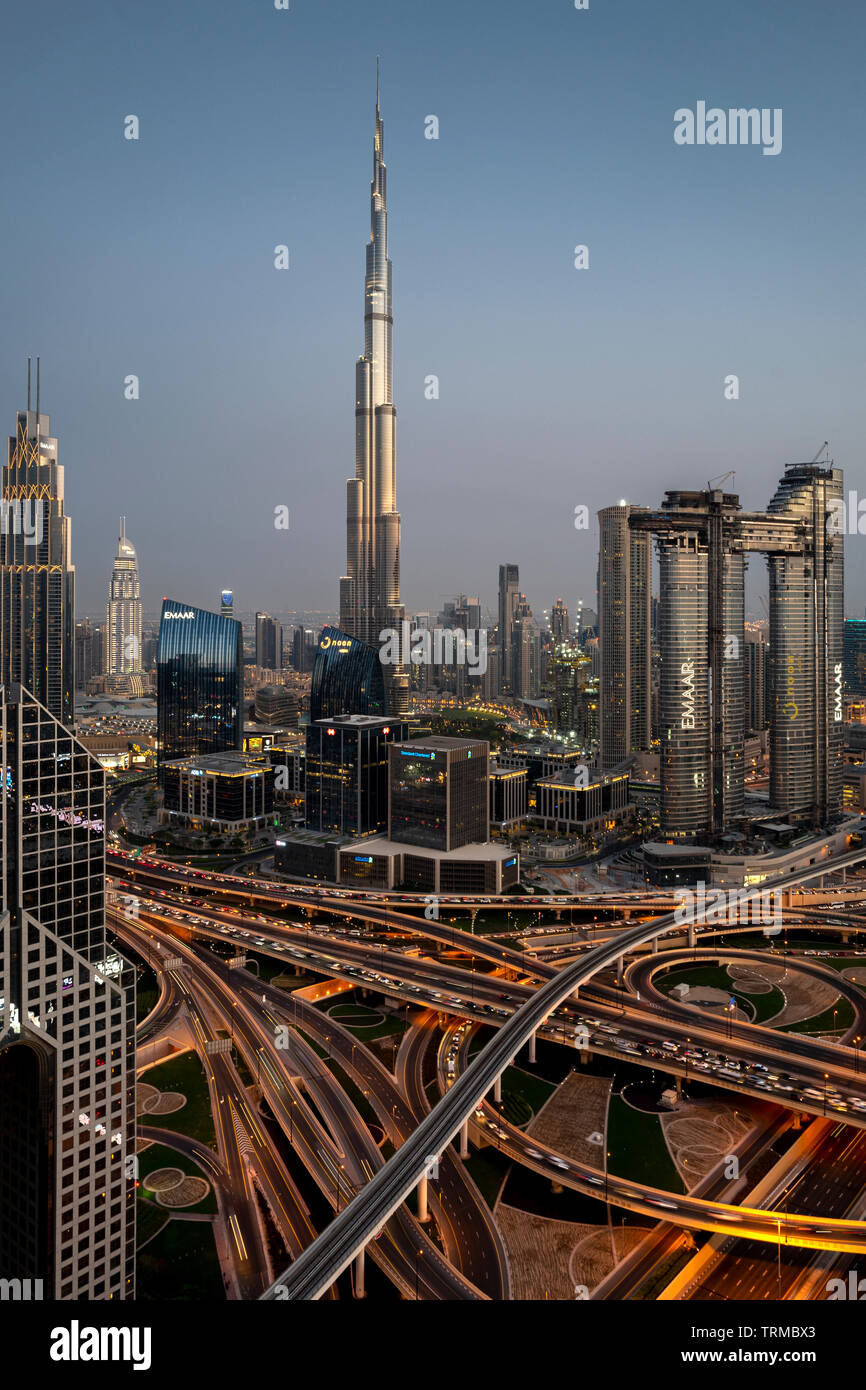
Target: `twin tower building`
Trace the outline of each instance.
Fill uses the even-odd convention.
[[[841,470],[812,463],[789,466],[765,512],[742,511],[737,495],[717,490],[668,492],[659,511],[624,505],[602,510],[599,574],[602,760],[608,768],[637,748],[649,748],[650,636],[650,536],[656,536],[659,567],[658,643],[660,655],[659,710],[661,829],[671,836],[694,837],[723,833],[744,816],[745,661],[744,580],[748,553],[765,555],[769,573],[769,705],[770,805],[776,813],[816,829],[830,823],[841,811],[843,751],[842,655],[844,597]]]

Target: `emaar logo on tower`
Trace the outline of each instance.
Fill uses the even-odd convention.
[[[168,610],[163,615],[164,620],[176,620],[180,619],[189,620],[196,618],[193,610],[179,611],[174,611]]]

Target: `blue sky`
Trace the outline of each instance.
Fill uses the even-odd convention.
[[[23,404],[27,354],[43,356],[43,404],[61,441],[81,614],[103,607],[120,512],[139,551],[146,608],[167,592],[209,606],[230,586],[240,608],[335,608],[345,557],[345,480],[353,471],[353,363],[361,349],[376,53],[381,54],[395,300],[395,387],[404,600],[409,610],[433,608],[460,589],[493,604],[499,562],[516,562],[536,613],[557,597],[594,603],[596,534],[573,530],[574,506],[660,501],[665,488],[698,486],[732,468],[745,507],[765,505],[785,464],[811,458],[825,438],[850,487],[863,491],[864,357],[863,10],[849,0],[826,9],[801,0],[735,0],[722,8],[681,0],[592,0],[584,13],[567,0],[438,0],[294,0],[284,13],[265,0],[25,5],[6,4],[0,130],[6,194],[2,232],[0,399],[7,434]],[[773,159],[753,147],[677,147],[672,113],[696,105],[783,108],[783,152]],[[862,615],[866,594],[863,538],[848,539],[848,614]],[[289,245],[291,269],[273,269],[273,246]],[[141,118],[140,141],[122,139],[128,113]],[[573,247],[590,246],[590,269],[574,270]],[[124,400],[126,374],[140,376],[141,399]],[[274,507],[290,507],[290,531],[273,529]],[[726,374],[739,375],[740,400],[724,400]],[[440,140],[424,140],[426,115],[439,116]],[[440,399],[424,399],[427,375],[439,376]]]

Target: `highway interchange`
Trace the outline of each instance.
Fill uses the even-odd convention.
[[[114,852],[107,858],[112,887],[109,923],[126,947],[157,968],[161,989],[157,1007],[141,1027],[140,1039],[155,1038],[184,1010],[208,1077],[218,1150],[190,1154],[214,1184],[224,1225],[231,1234],[231,1295],[240,1298],[334,1297],[339,1276],[351,1267],[352,1292],[362,1297],[368,1256],[403,1298],[502,1300],[511,1296],[509,1259],[495,1220],[462,1161],[470,1143],[490,1143],[528,1171],[656,1222],[642,1260],[669,1253],[678,1231],[739,1249],[716,1263],[736,1270],[773,1244],[799,1251],[801,1288],[816,1259],[839,1259],[866,1246],[866,1225],[849,1214],[860,1194],[856,1163],[833,1201],[832,1146],[860,1158],[866,1123],[866,1080],[858,1055],[865,1024],[863,995],[829,966],[768,938],[767,950],[732,946],[733,927],[675,921],[670,894],[613,894],[539,900],[572,941],[547,948],[541,934],[519,947],[445,922],[446,911],[470,905],[440,901],[441,921],[411,914],[404,894],[380,898],[241,878]],[[530,1138],[495,1105],[502,1072],[522,1048],[538,1040],[568,1048],[581,1060],[596,1054],[750,1095],[766,1117],[763,1130],[798,1121],[832,1128],[818,1137],[809,1177],[787,1193],[786,1208],[745,1205],[716,1181],[685,1194],[667,1192],[580,1163]],[[657,990],[661,968],[734,959],[785,964],[834,987],[847,1000],[854,1020],[832,1044],[697,1010]],[[249,968],[251,956],[309,971],[326,991],[360,990],[404,1008],[407,1027],[389,1066],[303,991],[259,982]],[[854,956],[863,927],[855,908],[829,917],[792,906],[786,920],[811,931],[844,930]],[[334,1215],[318,1230],[287,1161],[286,1141]],[[205,1046],[226,1029],[256,1088],[245,1086],[230,1054]],[[262,1222],[264,1202],[290,1264],[276,1270]],[[528,898],[472,903],[486,913],[523,910]],[[588,924],[589,907],[616,909],[616,920]],[[819,872],[858,866],[864,855],[852,854]],[[488,1040],[470,1061],[470,1041],[478,1035]],[[435,1067],[437,1103],[428,1095],[430,1066]],[[605,1297],[622,1294],[613,1270]],[[803,1208],[791,1204],[795,1190],[809,1199]],[[816,1208],[811,1185],[829,1199]],[[438,1159],[435,1181],[423,1176]],[[762,1151],[759,1133],[746,1146]],[[577,909],[580,923],[561,924]]]

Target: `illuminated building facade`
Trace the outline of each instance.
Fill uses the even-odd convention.
[[[312,722],[306,733],[306,788],[305,793],[306,825],[308,830],[358,836],[385,830],[388,819],[388,746],[395,740],[406,739],[409,727],[404,721],[353,714]]]
[[[3,469],[0,526],[0,685],[22,684],[60,721],[71,725],[74,718],[74,568],[70,561],[69,521],[64,511],[64,470],[58,461],[58,440],[50,434],[50,418],[40,412],[39,361],[37,357],[36,411],[31,411],[30,365],[28,361],[27,410],[17,414],[15,435],[9,438],[8,461]]]
[[[126,536],[126,520],[121,518],[117,550],[110,583],[105,634],[107,643],[107,674],[120,675],[142,671],[142,612],[136,550]]]
[[[322,631],[313,666],[310,699],[310,723],[350,714],[377,716],[386,714],[386,699],[384,673],[377,648],[354,638],[340,629],[326,626]]]
[[[209,756],[176,760],[164,765],[164,799],[160,819],[193,831],[200,830],[206,833],[249,834],[263,831],[273,819],[275,769],[263,761],[237,753],[219,753]]]
[[[400,598],[400,518],[396,501],[396,414],[392,392],[393,335],[392,268],[388,253],[388,223],[384,131],[377,84],[373,170],[371,186],[370,239],[366,249],[364,351],[356,363],[355,384],[356,443],[354,477],[347,481],[347,571],[340,581],[340,625],[344,632],[371,646],[378,646],[383,629],[399,629],[405,613]],[[408,707],[408,679],[402,667],[388,668],[388,712],[400,713]]]
[[[80,1300],[128,1299],[134,1296],[135,1250],[135,995],[133,970],[105,938],[104,773],[96,760],[49,711],[18,685],[0,691],[0,721],[4,754],[0,859],[3,916],[0,925],[0,1268],[4,1278],[42,1279],[45,1299]]]
[[[866,619],[849,619],[844,622],[843,645],[843,685],[846,696],[860,699],[866,696]]]
[[[667,493],[661,511],[630,516],[629,527],[656,534],[660,569],[659,637],[661,656],[659,705],[662,831],[679,837],[721,833],[744,812],[745,664],[744,597],[745,556],[751,552],[766,556],[769,572],[769,710],[770,804],[776,811],[817,828],[828,825],[841,811],[843,739],[843,539],[829,523],[842,499],[842,470],[812,463],[789,465],[766,512],[744,513],[737,496],[717,490]]]
[[[164,763],[179,758],[242,748],[242,694],[243,664],[242,631],[240,621],[164,598],[160,626],[157,657],[157,693],[160,779]]]
[[[389,751],[390,772],[389,840],[447,852],[472,843],[486,843],[489,838],[489,744],[485,741],[432,737],[393,746]]]
[[[841,808],[843,765],[843,658],[844,596],[843,537],[827,525],[843,495],[843,471],[818,464],[789,465],[770,503],[768,514],[795,527],[798,545],[769,555],[770,669],[770,803],[777,809],[806,819],[815,827],[826,825]]]

